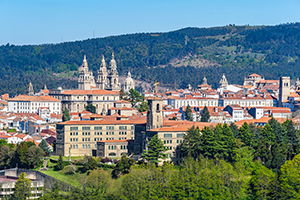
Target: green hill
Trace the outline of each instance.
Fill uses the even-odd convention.
[[[268,79],[276,79],[283,74],[295,78],[300,76],[300,29],[300,23],[293,23],[274,26],[232,26],[209,28],[187,28],[165,33],[141,33],[124,35],[55,44],[17,46],[8,44],[0,47],[0,94],[7,92],[13,94],[26,93],[27,85],[31,79],[36,92],[46,84],[50,88],[55,88],[59,86],[66,88],[77,88],[77,83],[76,79],[78,66],[82,63],[83,55],[86,54],[90,68],[95,72],[99,67],[103,53],[108,63],[111,58],[111,53],[115,51],[115,57],[118,65],[119,75],[125,75],[130,68],[133,78],[148,82],[159,81],[163,86],[183,88],[189,83],[194,87],[201,83],[205,75],[212,87],[217,87],[222,74],[225,73],[229,82],[241,84],[244,77],[251,73],[257,73]]]

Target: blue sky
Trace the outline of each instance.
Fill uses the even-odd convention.
[[[96,37],[103,37],[113,35],[147,32],[165,32],[175,30],[186,27],[206,27],[223,26],[230,23],[238,25],[273,25],[290,22],[300,22],[300,0],[253,0],[249,1],[243,0],[212,0],[208,1],[196,0],[153,0],[149,1],[143,0],[49,0],[0,0],[0,45],[9,43],[17,45],[32,44],[57,43],[62,42],[80,40]]]

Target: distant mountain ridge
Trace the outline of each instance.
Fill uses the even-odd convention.
[[[17,46],[7,44],[0,47],[0,94],[7,92],[13,94],[25,93],[30,79],[36,91],[40,90],[46,83],[49,89],[61,86],[68,88],[77,88],[76,78],[78,66],[82,63],[83,55],[86,54],[89,66],[95,72],[100,66],[102,53],[108,63],[111,58],[111,53],[114,52],[118,67],[119,75],[125,75],[129,69],[134,79],[150,82],[158,81],[164,86],[174,88],[183,88],[189,83],[194,87],[201,83],[204,76],[213,87],[217,87],[223,72],[230,83],[242,84],[244,77],[251,73],[257,73],[268,79],[277,79],[282,75],[287,75],[294,79],[300,76],[300,28],[300,23],[290,23],[273,26],[231,26],[208,28],[186,28],[164,33],[145,33],[131,34],[101,38],[89,39],[83,41],[67,42],[56,44],[32,45]]]

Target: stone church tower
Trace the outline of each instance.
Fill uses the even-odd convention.
[[[219,83],[220,84],[220,88],[223,87],[227,86],[228,84],[228,82],[225,76],[225,75],[224,73]]]
[[[107,75],[108,81],[108,85],[107,90],[119,91],[121,89],[120,86],[118,73],[117,68],[116,62],[114,58],[114,53],[112,53],[112,60],[111,60],[109,65],[108,76]]]
[[[79,68],[79,72],[78,87],[79,90],[91,90],[92,87],[95,87],[95,82],[94,78],[93,73],[89,71],[88,66],[87,60],[86,59],[86,55],[84,55],[83,63],[82,64]]]
[[[163,126],[163,121],[162,110],[163,100],[156,97],[154,97],[149,99],[148,98],[148,103],[147,120],[146,129],[147,131],[152,129],[159,128]]]
[[[100,68],[97,72],[97,82],[96,87],[97,87],[102,90],[105,90],[108,84],[108,78],[107,80],[108,71],[107,73],[106,63],[104,57],[105,56],[102,56],[102,60],[101,63]]]
[[[29,96],[33,96],[34,94],[33,86],[31,82],[32,81],[30,81],[28,89],[28,94]]]
[[[280,77],[279,94],[279,107],[282,107],[282,103],[286,100],[287,100],[289,95],[290,95],[290,77]]]
[[[127,92],[131,89],[135,89],[135,86],[134,81],[131,77],[131,75],[130,71],[129,71],[126,79],[124,83],[124,91]]]

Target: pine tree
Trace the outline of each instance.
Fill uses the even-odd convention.
[[[17,150],[17,163],[19,164],[18,166],[22,168],[27,168],[27,159],[26,155],[28,151],[29,148],[28,147],[26,143],[27,142],[22,142],[18,145]]]
[[[271,169],[277,174],[281,173],[280,172],[280,169],[282,165],[286,162],[286,156],[285,145],[283,144],[280,145],[276,143],[272,146],[271,150],[272,158],[267,166],[267,167]]]
[[[63,122],[68,121],[71,119],[70,116],[69,111],[66,107],[65,110],[63,112],[63,117],[62,118]]]
[[[210,115],[207,107],[205,106],[201,114],[201,118],[200,121],[203,122],[209,122]]]
[[[225,157],[225,159],[230,160],[232,159],[235,142],[235,139],[230,127],[226,124],[224,124],[223,127],[223,138],[221,138],[224,142],[226,144],[226,148],[224,153]]]
[[[287,133],[287,143],[288,159],[292,159],[298,152],[299,142],[299,135],[297,131],[294,126],[294,124],[292,120],[286,120],[283,124]]]
[[[148,150],[143,153],[142,156],[144,159],[151,163],[155,163],[157,167],[160,159],[165,159],[167,158],[167,154],[164,153],[167,151],[166,146],[165,148],[163,141],[159,139],[157,133],[151,140],[148,145]]]
[[[245,121],[241,128],[239,129],[241,141],[245,143],[245,145],[250,146],[251,146],[252,141],[253,137],[253,133],[251,133],[250,129],[247,123]]]
[[[62,156],[62,154],[60,153],[58,161],[56,166],[55,167],[56,170],[62,170],[64,168],[64,164]]]
[[[203,156],[210,158],[214,158],[216,154],[217,155],[219,148],[218,144],[217,139],[214,134],[214,133],[211,128],[207,127],[205,127],[205,128],[201,130],[202,136],[201,134],[202,145],[201,152]]]
[[[188,104],[185,112],[185,114],[184,112],[186,120],[191,121],[193,121],[192,112],[192,110],[190,106]]]
[[[276,120],[272,117],[269,121],[268,123],[271,127],[273,130],[273,132],[275,136],[275,141],[279,144],[283,143],[287,144],[287,134],[285,128]]]
[[[180,149],[182,153],[186,156],[191,156],[195,158],[196,158],[200,155],[201,147],[201,136],[200,132],[199,127],[192,126],[183,137],[184,140],[183,141]]]
[[[269,145],[273,144],[275,141],[275,133],[274,135],[273,130],[269,124],[266,124],[262,130],[261,133],[262,136]]]
[[[239,131],[237,126],[233,123],[231,123],[229,127],[230,127],[232,132],[234,136],[234,138],[239,139],[240,139]]]
[[[128,174],[130,171],[130,167],[134,164],[134,160],[133,159],[129,159],[124,153],[121,158],[118,162],[115,168],[112,172],[112,176],[113,178],[117,178],[122,174]]]
[[[19,179],[16,181],[14,195],[14,199],[23,200],[24,200],[28,199],[31,195],[31,180],[25,177],[27,176],[26,173],[22,172],[19,176]]]
[[[87,109],[85,110],[94,114],[96,113],[96,107],[91,104],[88,104],[85,109]]]
[[[48,144],[45,139],[42,139],[41,144],[40,142],[39,147],[47,154],[48,154],[52,151],[51,150]]]

